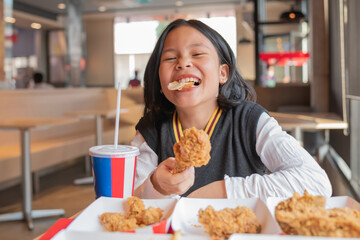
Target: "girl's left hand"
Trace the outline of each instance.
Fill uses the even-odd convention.
[[[150,179],[155,189],[160,193],[164,195],[176,194],[180,195],[185,193],[194,183],[195,173],[194,167],[189,167],[182,172],[175,174],[171,174],[175,166],[175,158],[170,157],[165,160],[159,164],[157,168],[151,176]]]
[[[187,197],[194,198],[227,198],[225,183],[224,179],[219,181],[213,182],[196,190],[187,196]]]

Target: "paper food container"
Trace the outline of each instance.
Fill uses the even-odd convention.
[[[326,209],[341,208],[347,207],[351,209],[355,209],[359,211],[360,211],[360,205],[358,202],[351,198],[347,196],[338,196],[336,197],[327,198],[326,200],[325,207]],[[280,198],[272,197],[267,199],[266,204],[268,207],[270,212],[274,219],[275,219],[275,209],[278,204],[282,201],[283,201],[289,198]],[[304,236],[283,235],[278,239],[283,240],[292,239],[296,238],[296,240],[303,240],[314,239],[313,235],[308,237]],[[324,239],[325,240],[338,239],[340,238],[326,237],[316,237],[316,240],[320,240]],[[233,236],[237,238],[231,239],[234,240],[242,240],[241,236]],[[348,239],[356,239],[354,238],[345,238]]]
[[[321,237],[305,236],[301,236],[281,235],[268,235],[250,234],[234,234],[230,236],[229,240],[338,240],[341,238],[325,237]],[[357,239],[358,240],[358,238],[344,238],[347,240],[353,240]]]
[[[135,240],[155,240],[153,239],[162,240],[166,240],[170,239],[171,235],[169,234],[157,234],[155,239],[155,234],[135,234],[131,233],[109,232],[90,232],[76,231],[62,230],[53,237],[52,240],[107,240],[114,240],[118,239]]]
[[[199,209],[204,209],[210,205],[217,211],[226,208],[235,208],[238,206],[244,206],[249,208],[253,210],[258,219],[261,226],[261,234],[279,234],[282,232],[280,228],[271,215],[269,211],[264,202],[257,198],[241,199],[203,199],[181,198],[178,202],[175,208],[172,219],[172,229],[175,231],[180,230],[185,236],[188,234],[195,234],[199,235],[210,236],[204,232],[204,228],[202,226],[198,221],[198,213]]]
[[[262,239],[271,240],[309,240],[313,239],[320,240],[337,240],[340,238],[326,237],[300,236],[288,235],[265,235],[247,234],[249,235],[243,234],[233,234],[228,240],[264,240]],[[326,201],[325,208],[327,209],[348,207],[352,209],[356,209],[360,211],[360,204],[352,198],[345,196],[340,196],[336,197],[327,198]],[[267,198],[266,204],[273,217],[275,212],[275,207],[282,201],[288,198],[273,198]],[[347,240],[356,239],[358,238],[346,238]]]
[[[117,240],[121,239],[132,240],[173,240],[173,234],[146,234],[138,233],[134,234],[130,233],[110,232],[92,232],[74,231],[62,230],[51,239],[54,240]],[[180,240],[208,240],[209,238],[204,236],[196,235],[189,235],[187,236],[181,236]]]
[[[360,205],[358,202],[351,198],[347,196],[339,196],[335,197],[327,198],[326,201],[325,208],[327,209],[338,208],[342,208],[347,207],[351,209],[355,209],[359,211],[360,211]],[[275,209],[278,204],[282,201],[283,201],[289,198],[280,198],[272,197],[267,199],[266,204],[272,216],[275,218]]]
[[[100,222],[99,217],[102,213],[109,212],[120,213],[125,214],[128,206],[126,199],[104,197],[100,197],[91,204],[67,227],[66,231],[93,232],[107,232],[103,227]],[[164,220],[157,224],[152,225],[136,229],[134,232],[139,233],[147,233],[166,234],[170,226],[171,217],[175,206],[178,199],[143,199],[144,204],[145,208],[152,207],[156,208],[160,208],[164,210],[163,215]]]

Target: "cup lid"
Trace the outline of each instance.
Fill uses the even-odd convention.
[[[121,157],[138,156],[140,153],[138,148],[134,146],[126,145],[117,145],[117,148],[115,148],[115,145],[102,145],[98,146],[94,146],[89,149],[89,154],[90,156],[101,157],[110,157],[108,156],[115,157]]]

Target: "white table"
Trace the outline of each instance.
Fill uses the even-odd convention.
[[[21,153],[22,175],[21,173],[22,181],[22,211],[20,212],[9,213],[0,215],[0,222],[3,221],[24,220],[27,222],[29,230],[32,230],[34,227],[32,219],[44,217],[63,215],[65,214],[64,209],[52,209],[32,210],[32,192],[31,188],[32,184],[31,175],[31,164],[30,141],[30,130],[37,129],[47,129],[47,128],[66,124],[71,123],[78,121],[78,119],[62,118],[9,118],[7,119],[0,119],[0,129],[14,130],[19,130],[21,135]]]

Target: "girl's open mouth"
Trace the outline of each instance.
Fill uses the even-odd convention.
[[[168,84],[168,89],[171,90],[182,90],[183,88],[194,87],[199,86],[200,84],[200,80],[196,78],[183,78],[178,81],[174,81]]]

